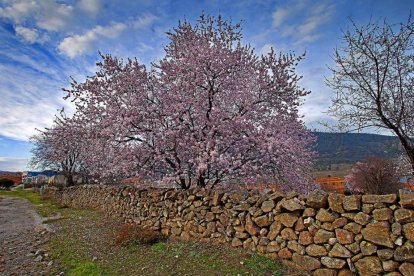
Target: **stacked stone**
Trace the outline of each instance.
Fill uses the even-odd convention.
[[[228,244],[264,254],[272,258],[280,258],[300,268],[312,271],[313,275],[414,275],[414,194],[400,190],[400,195],[343,195],[314,192],[306,198],[295,194],[285,196],[279,193],[260,193],[256,191],[236,191],[230,192],[200,189],[193,189],[188,191],[159,189],[141,190],[129,187],[113,187],[98,185],[70,187],[62,192],[55,192],[55,197],[65,205],[78,208],[93,208],[102,210],[111,215],[121,217],[127,222],[158,230],[173,239],[192,240],[215,243]]]

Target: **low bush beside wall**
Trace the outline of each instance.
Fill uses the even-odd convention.
[[[302,268],[313,271],[313,275],[351,275],[355,273],[363,275],[394,273],[392,275],[414,275],[414,194],[401,190],[399,194],[381,195],[351,195],[347,196],[335,194],[326,195],[319,192],[315,192],[306,197],[291,194],[287,196],[277,193],[261,193],[257,191],[238,191],[228,192],[215,190],[195,189],[186,191],[178,190],[147,189],[143,190],[129,187],[118,187],[98,185],[85,185],[68,188],[61,191],[46,187],[43,193],[64,205],[76,208],[94,208],[105,212],[110,215],[120,217],[126,222],[161,231],[165,235],[177,239],[226,244],[259,252],[273,258],[285,259]]]

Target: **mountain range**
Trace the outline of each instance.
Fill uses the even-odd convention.
[[[401,146],[397,137],[374,134],[360,133],[339,133],[317,132],[313,132],[313,135],[317,138],[313,148],[316,153],[315,168],[321,169],[325,169],[331,165],[344,164],[353,164],[357,162],[373,156],[385,159],[397,158],[402,151]],[[0,174],[11,173],[9,172],[0,170]]]
[[[387,159],[397,158],[402,151],[402,148],[397,137],[374,134],[358,133],[337,133],[317,132],[313,132],[316,138],[316,141],[314,149],[317,153],[316,162],[315,161],[317,167],[325,167],[332,164],[352,164],[370,157],[377,157]]]

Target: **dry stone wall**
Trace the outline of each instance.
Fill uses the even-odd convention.
[[[351,195],[347,196],[335,194],[325,195],[319,192],[315,192],[306,197],[291,194],[286,197],[279,193],[260,193],[256,191],[237,191],[229,192],[199,189],[185,191],[177,190],[141,190],[129,187],[113,187],[98,185],[86,185],[68,188],[62,191],[45,188],[45,193],[68,206],[78,208],[94,208],[115,216],[121,217],[128,223],[133,223],[159,230],[164,234],[176,239],[228,244],[234,247],[242,247],[248,250],[259,252],[273,258],[282,258],[310,271],[315,275],[414,275],[414,194],[402,191],[397,195]]]

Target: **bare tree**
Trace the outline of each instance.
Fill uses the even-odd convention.
[[[408,23],[401,23],[397,25],[391,25],[385,20],[368,24],[359,28],[353,21],[353,30],[345,32],[343,36],[343,47],[335,49],[334,57],[336,68],[329,68],[333,73],[332,78],[327,80],[327,84],[336,91],[333,101],[328,113],[338,118],[340,126],[349,129],[358,130],[369,127],[387,129],[393,132],[398,138],[410,161],[411,165],[414,171],[414,60],[413,45],[414,23],[409,15]]]

